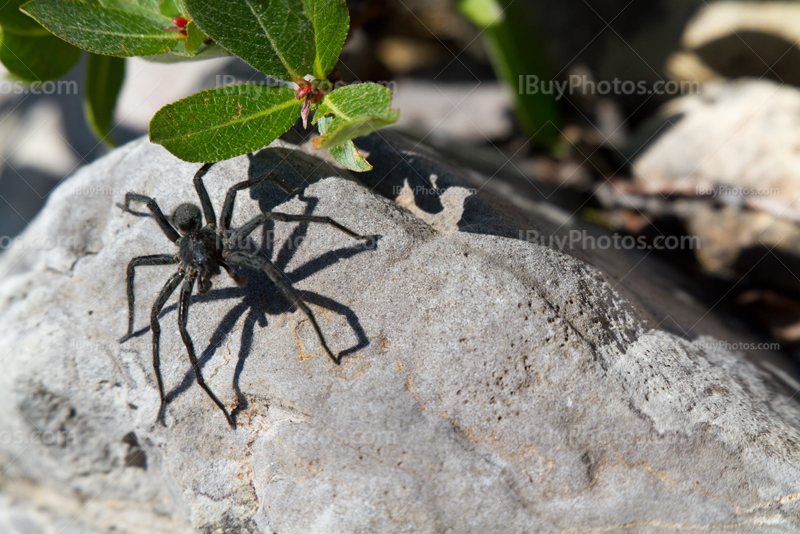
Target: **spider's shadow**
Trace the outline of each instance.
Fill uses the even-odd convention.
[[[279,315],[296,309],[264,272],[250,269],[236,268],[249,279],[246,288],[231,287],[222,289],[213,289],[204,295],[194,294],[191,304],[232,299],[244,296],[221,320],[211,336],[209,343],[198,359],[198,372],[202,372],[203,367],[232,332],[237,323],[245,316],[236,368],[234,373],[233,386],[239,403],[230,415],[235,418],[239,411],[247,408],[249,404],[239,385],[245,362],[251,352],[256,323],[261,327],[268,327],[267,315]],[[277,244],[274,239],[275,222],[267,221],[263,226],[260,244],[250,240],[247,252],[256,254],[269,260],[275,256],[274,265],[284,272],[287,279],[293,284],[305,279],[340,260],[346,259],[373,248],[367,243],[329,251],[309,261],[289,273],[285,271],[307,234],[309,225],[300,223],[282,244],[275,255]],[[302,291],[306,302],[325,308],[345,317],[350,327],[356,335],[358,343],[336,354],[339,360],[369,345],[369,341],[355,313],[348,307],[334,300],[309,291]],[[287,200],[288,195],[273,186],[265,184],[249,189],[251,199],[257,201],[262,212],[266,214]],[[166,399],[167,405],[191,387],[195,380],[194,370],[188,369],[179,385],[168,392]],[[304,214],[311,215],[319,201],[317,197],[308,197],[301,193],[297,198],[306,203]],[[171,304],[162,310],[161,316],[176,310],[178,304]],[[137,336],[149,331],[149,326],[136,332]],[[241,193],[238,202],[247,202]],[[256,175],[251,164],[250,176]],[[293,187],[296,180],[287,180]],[[350,239],[342,233],[343,240]]]

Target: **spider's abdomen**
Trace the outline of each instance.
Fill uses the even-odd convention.
[[[202,278],[208,279],[220,273],[219,259],[219,255],[217,243],[217,235],[213,230],[207,229],[203,229],[195,233],[184,236],[178,241],[179,253],[182,264],[186,267],[196,269]]]

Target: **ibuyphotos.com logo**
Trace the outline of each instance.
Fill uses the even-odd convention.
[[[571,75],[565,80],[545,80],[536,75],[519,75],[518,80],[518,93],[522,95],[533,95],[537,94],[554,95],[557,101],[566,96],[579,95],[583,96],[610,95],[619,96],[642,95],[665,95],[670,96],[696,94],[702,93],[702,83],[695,81],[667,81],[663,80],[654,82],[642,81],[622,80],[615,78],[611,80],[596,81],[585,75]]]

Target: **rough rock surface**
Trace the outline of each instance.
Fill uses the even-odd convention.
[[[363,177],[368,190],[305,153],[278,146],[216,165],[205,179],[218,212],[225,191],[235,180],[273,170],[297,186],[306,177],[310,183],[302,197],[289,199],[268,187],[240,194],[234,222],[240,223],[263,209],[330,215],[358,232],[383,234],[376,250],[368,250],[328,227],[279,224],[254,241],[307,296],[332,347],[345,355],[338,368],[324,356],[308,321],[281,298],[265,277],[254,274],[245,290],[220,277],[208,295],[194,298],[189,329],[201,354],[205,379],[230,408],[242,400],[236,432],[195,384],[177,331],[174,298],[162,316],[162,368],[170,397],[166,428],[153,424],[159,404],[151,363],[148,309],[171,267],[139,268],[136,279],[138,336],[119,346],[126,319],[124,271],[130,257],[173,250],[150,217],[122,213],[115,205],[128,189],[155,196],[166,211],[195,198],[190,178],[198,166],[179,162],[160,148],[139,140],[118,150],[64,182],[20,241],[0,259],[0,419],[5,439],[0,439],[0,530],[7,532],[179,532],[568,532],[716,530],[751,532],[792,532],[799,527],[800,406],[792,396],[799,385],[764,352],[729,351],[723,342],[742,340],[673,287],[663,285],[649,258],[616,251],[575,251],[574,256],[519,238],[518,229],[547,228],[556,235],[575,226],[565,215],[540,203],[529,210],[465,192],[482,179],[442,164],[421,149],[367,139],[375,171]],[[436,195],[420,194],[422,184]]]

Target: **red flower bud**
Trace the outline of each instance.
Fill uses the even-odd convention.
[[[296,94],[296,98],[299,100],[303,99],[306,95],[308,95],[313,89],[311,85],[302,85],[297,89]]]

